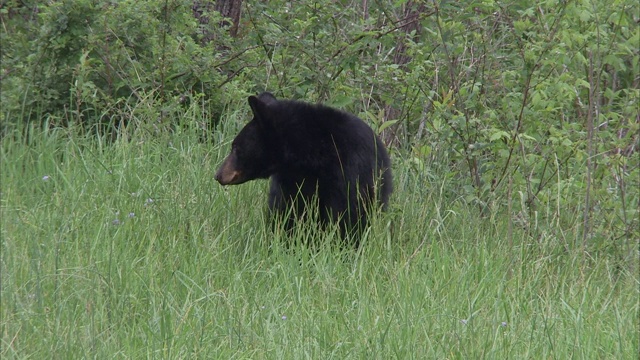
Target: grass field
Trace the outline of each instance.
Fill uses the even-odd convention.
[[[31,131],[28,139],[8,136],[2,140],[1,159],[1,304],[1,359],[155,358],[264,359],[638,359],[639,284],[637,247],[624,263],[595,248],[584,251],[578,244],[581,213],[562,212],[562,219],[550,216],[533,231],[526,231],[503,210],[483,216],[457,196],[452,180],[433,169],[427,177],[406,166],[401,154],[393,154],[396,185],[390,212],[376,216],[359,252],[330,245],[332,233],[321,234],[320,249],[312,252],[302,245],[287,246],[287,238],[269,226],[265,214],[267,181],[258,181],[224,189],[212,178],[217,166],[226,153],[230,138],[221,136],[209,145],[187,131],[162,138],[122,141],[110,144],[77,136],[65,130]],[[303,229],[294,236],[301,238],[315,234]],[[563,204],[548,204],[551,211]]]

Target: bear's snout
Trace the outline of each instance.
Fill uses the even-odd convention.
[[[241,177],[241,173],[236,169],[234,165],[235,161],[235,157],[231,154],[225,159],[215,175],[215,179],[222,185],[232,185],[240,183]]]

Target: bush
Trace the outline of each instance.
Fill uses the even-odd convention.
[[[3,121],[4,126],[32,121],[46,122],[54,126],[76,123],[88,129],[96,128],[108,131],[136,120],[138,111],[154,111],[158,120],[156,127],[170,125],[178,114],[194,101],[204,110],[202,116],[206,118],[220,114],[225,97],[218,87],[226,78],[226,73],[232,64],[221,65],[225,52],[222,48],[229,38],[224,29],[199,23],[193,15],[191,1],[126,1],[120,2],[84,0],[76,1],[65,0],[3,12],[3,22],[10,31],[3,33],[3,66],[8,74],[2,83]],[[203,41],[204,31],[215,32],[215,41]],[[30,21],[24,22],[24,16],[32,14]]]

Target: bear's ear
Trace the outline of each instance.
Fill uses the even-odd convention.
[[[258,99],[259,99],[265,103],[268,104],[273,104],[277,102],[277,101],[276,97],[272,94],[268,92],[264,92],[259,95],[258,94]]]
[[[253,96],[249,96],[248,101],[253,113],[254,117],[260,123],[265,125],[269,118],[269,113],[268,104],[270,103],[265,101],[260,98]]]

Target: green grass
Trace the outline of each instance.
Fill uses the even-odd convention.
[[[2,252],[1,275],[1,358],[56,358],[351,359],[482,359],[636,359],[638,355],[638,258],[622,264],[604,251],[585,253],[571,245],[579,234],[580,218],[540,224],[534,235],[511,222],[505,211],[483,216],[455,196],[455,183],[445,175],[422,176],[410,168],[398,153],[394,158],[396,187],[390,212],[376,217],[359,253],[330,245],[331,234],[322,235],[325,244],[317,251],[286,244],[287,238],[265,224],[266,181],[257,181],[224,189],[213,180],[215,169],[227,151],[229,138],[215,139],[220,146],[205,144],[187,132],[160,139],[122,141],[110,145],[72,135],[67,131],[32,132],[29,143],[9,135],[2,140],[1,159]],[[312,236],[303,230],[295,236]]]

